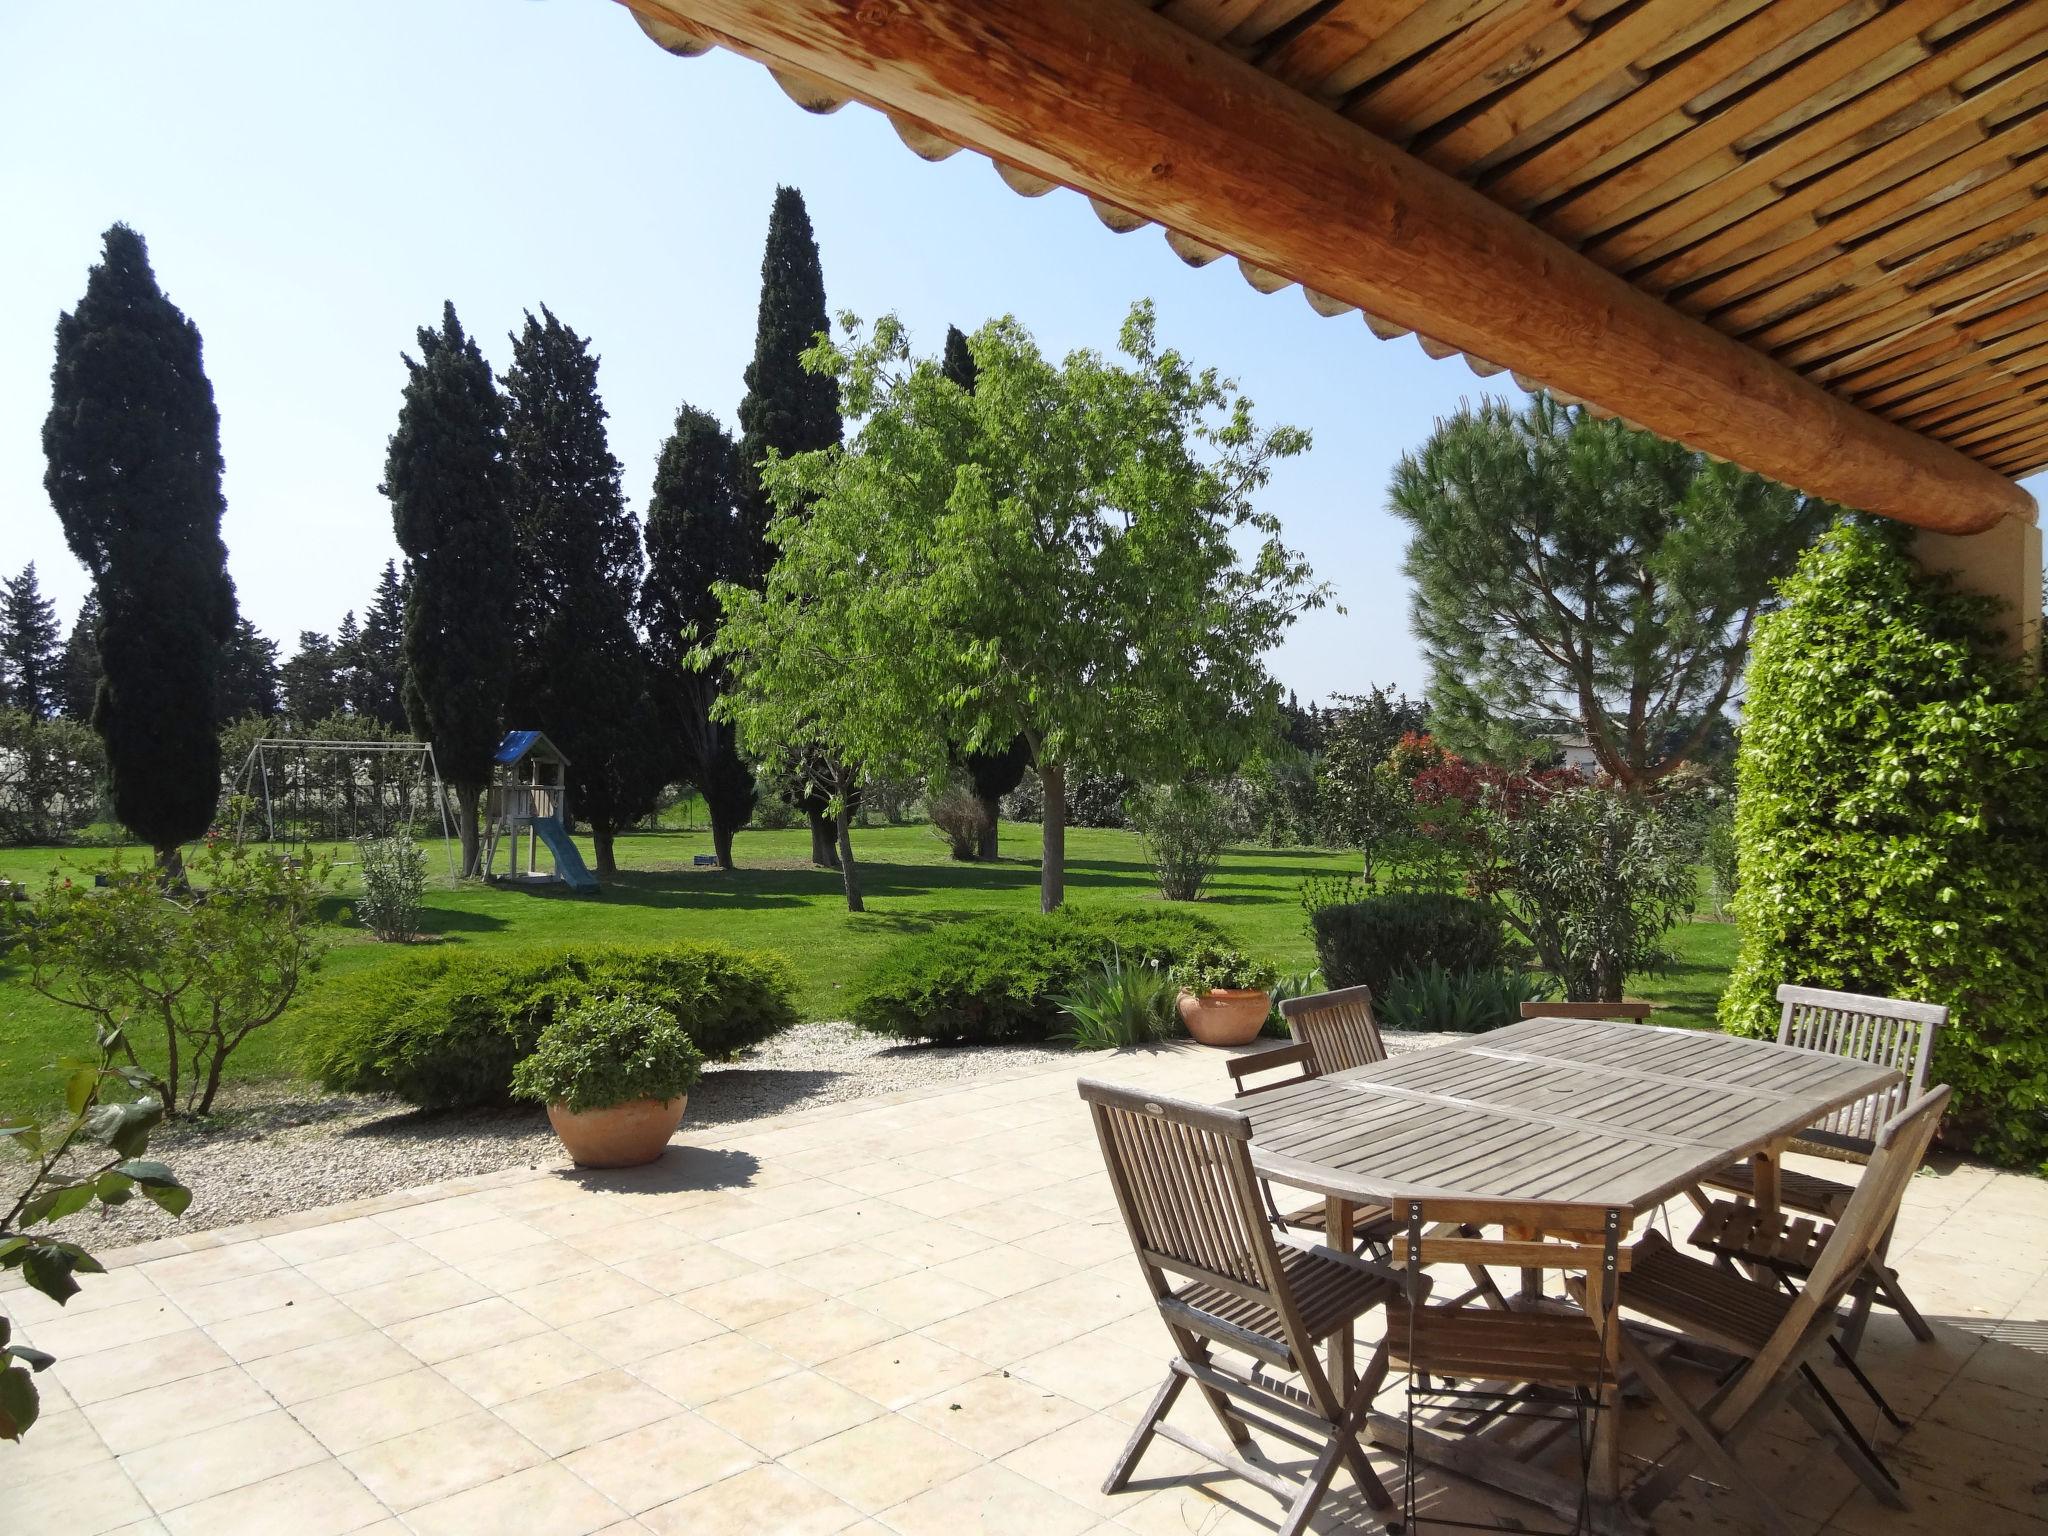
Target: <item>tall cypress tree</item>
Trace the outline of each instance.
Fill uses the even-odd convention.
[[[837,378],[810,372],[800,363],[801,354],[830,329],[820,258],[802,194],[793,187],[777,187],[764,253],[754,357],[744,373],[746,391],[739,407],[739,496],[756,552],[757,571],[746,584],[762,587],[772,554],[764,533],[774,511],[759,476],[759,466],[771,449],[787,455],[834,446],[841,441],[842,429]],[[824,792],[805,781],[792,797],[810,821],[813,863],[836,868],[835,832]]]
[[[62,659],[62,637],[53,603],[42,596],[33,561],[17,577],[0,579],[0,703],[25,712],[38,721],[47,719],[57,710]]]
[[[712,717],[711,707],[725,684],[723,669],[689,670],[682,662],[689,649],[713,640],[722,614],[711,588],[715,581],[749,581],[758,567],[760,555],[737,500],[735,445],[712,415],[684,403],[659,457],[647,511],[646,531],[648,566],[641,597],[641,615],[651,661],[661,740],[673,744],[672,776],[689,780],[706,802],[719,868],[733,868],[733,837],[752,815],[756,800],[753,771],[739,754],[732,724]]]
[[[365,613],[353,660],[351,708],[395,732],[407,729],[402,682],[402,646],[405,604],[404,588],[395,562],[387,561],[378,582],[377,591]]]
[[[154,848],[168,878],[183,879],[179,845],[204,833],[213,818],[220,792],[218,673],[237,612],[220,529],[223,506],[218,416],[196,326],[160,291],[141,235],[119,223],[105,233],[102,261],[92,268],[78,309],[58,318],[51,410],[44,426],[45,485],[72,550],[93,576],[101,611],[97,635],[104,669],[92,721],[105,742],[112,801],[121,823]]]
[[[533,721],[568,758],[569,808],[590,824],[598,874],[616,874],[615,835],[652,810],[661,784],[648,693],[647,661],[632,621],[642,563],[638,525],[623,499],[620,462],[609,452],[605,411],[597,387],[598,361],[582,338],[543,307],[538,321],[530,312],[513,341],[513,364],[502,378],[508,406],[507,451],[513,482],[515,527],[522,556],[521,590],[529,595],[511,708]]]
[[[511,478],[505,458],[505,408],[487,361],[462,328],[452,303],[445,303],[440,327],[418,330],[419,358],[404,357],[408,373],[397,427],[389,442],[382,492],[391,500],[396,539],[407,557],[411,583],[403,639],[406,705],[416,734],[432,743],[441,777],[454,789],[464,876],[475,876],[480,860],[478,801],[491,776],[513,656],[513,632],[507,597],[520,576],[513,544]]]
[[[283,679],[278,644],[261,634],[247,618],[239,618],[223,653],[220,689],[222,719],[232,721],[252,716],[273,717],[280,714]]]
[[[58,683],[59,702],[62,713],[70,719],[83,723],[91,721],[102,670],[98,640],[99,606],[96,593],[88,590],[65,644]]]

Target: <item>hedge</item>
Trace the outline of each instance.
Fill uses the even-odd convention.
[[[394,964],[335,978],[315,992],[301,1016],[301,1058],[309,1074],[337,1092],[391,1092],[423,1108],[442,1109],[510,1102],[513,1067],[533,1051],[541,1031],[559,1014],[588,999],[615,995],[650,1005],[671,1017],[706,1059],[726,1059],[796,1023],[791,973],[778,956],[705,944],[677,944],[663,947],[591,946],[511,954],[428,952]]]
[[[1052,914],[991,916],[942,926],[899,942],[876,959],[849,984],[850,1018],[863,1030],[908,1039],[975,1043],[1048,1038],[1062,1026],[1053,1000],[1116,953],[1128,964],[1170,964],[1199,944],[1223,937],[1212,923],[1190,914],[1156,911],[1109,913],[1066,907]]]
[[[1499,970],[1508,956],[1500,916],[1489,904],[1445,893],[1414,892],[1379,895],[1356,902],[1325,906],[1313,911],[1310,924],[1322,974],[1329,988],[1369,985],[1377,996],[1384,996],[1394,978],[1433,964],[1449,972]]]
[[[1736,914],[1741,948],[1720,1013],[1728,1030],[1766,1037],[1778,1027],[1777,986],[1790,983],[1940,1002],[1953,1010],[1934,1057],[1933,1074],[1957,1089],[1943,1137],[1999,1161],[2039,1164],[2048,1152],[2048,697],[2035,673],[1991,654],[1984,642],[1996,608],[1918,570],[1888,530],[1845,522],[1812,549],[1782,588],[1784,607],[1760,621],[1752,655],[1738,763]]]

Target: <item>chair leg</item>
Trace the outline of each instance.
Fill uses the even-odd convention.
[[[1746,1494],[1757,1508],[1764,1529],[1773,1536],[1791,1536],[1790,1528],[1775,1505],[1736,1460],[1721,1437],[1624,1329],[1619,1340],[1623,1358],[1669,1413],[1686,1438],[1638,1486],[1630,1502],[1638,1514],[1646,1515],[1679,1487],[1694,1459],[1702,1459],[1732,1487]]]
[[[1117,1494],[1123,1490],[1152,1439],[1160,1422],[1171,1408],[1189,1378],[1170,1370],[1168,1376],[1157,1392],[1103,1484],[1102,1491],[1105,1495]]]
[[[1373,1403],[1389,1371],[1389,1347],[1383,1340],[1357,1386],[1337,1431],[1337,1442],[1344,1460],[1372,1509],[1384,1511],[1392,1507],[1393,1499],[1367,1458],[1357,1436],[1372,1412]]]
[[[1818,1431],[1830,1441],[1839,1457],[1880,1502],[1898,1510],[1909,1507],[1894,1478],[1840,1407],[1806,1367],[1792,1382],[1789,1391],[1789,1403]]]
[[[1878,1289],[1884,1301],[1898,1313],[1915,1339],[1920,1342],[1932,1342],[1934,1338],[1933,1330],[1900,1286],[1895,1272],[1884,1267],[1881,1262],[1877,1264],[1878,1274]]]
[[[1306,1529],[1331,1480],[1347,1437],[1341,1428],[1332,1438],[1317,1457],[1278,1530],[1277,1536],[1300,1536]]]

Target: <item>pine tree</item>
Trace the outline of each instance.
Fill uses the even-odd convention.
[[[104,670],[92,721],[105,742],[112,802],[119,821],[154,848],[168,878],[183,879],[179,845],[205,832],[215,812],[221,783],[217,685],[223,647],[233,631],[236,609],[220,528],[223,509],[218,416],[196,326],[169,301],[156,282],[141,235],[119,223],[105,233],[103,260],[91,269],[81,304],[58,319],[51,410],[45,424],[46,488],[73,552],[93,576],[101,607],[98,636]]]
[[[358,713],[396,732],[407,728],[402,679],[402,648],[406,592],[395,562],[387,561],[379,580],[376,594],[366,611],[356,646],[352,676],[351,706]]]
[[[336,631],[333,650],[335,674],[339,689],[337,714],[349,714],[357,712],[355,702],[359,688],[357,679],[361,649],[361,631],[352,609],[346,611]]]
[[[464,875],[475,876],[480,860],[478,801],[491,776],[513,656],[513,635],[505,600],[520,575],[514,552],[509,469],[505,461],[504,405],[487,362],[447,302],[439,329],[419,329],[420,358],[404,357],[408,373],[397,429],[390,440],[382,492],[391,499],[396,537],[409,562],[411,580],[403,637],[406,708],[416,734],[432,743],[440,773],[455,793]]]
[[[65,644],[58,682],[58,693],[61,712],[69,718],[84,724],[91,720],[102,669],[98,641],[99,607],[96,593],[89,589]]]
[[[513,363],[502,378],[507,404],[507,458],[512,476],[516,538],[526,564],[521,581],[529,602],[524,612],[514,694],[521,727],[530,719],[566,756],[569,810],[590,824],[598,874],[616,874],[615,835],[652,811],[661,783],[648,695],[648,665],[632,621],[641,567],[639,531],[621,491],[621,466],[608,447],[605,410],[597,388],[598,359],[581,338],[544,307],[513,338]]]
[[[0,579],[0,704],[23,711],[38,721],[47,719],[57,710],[62,659],[62,638],[54,603],[42,597],[33,561],[15,578]]]
[[[298,650],[281,668],[286,713],[295,725],[302,728],[341,714],[346,702],[346,685],[340,670],[338,646],[324,633],[302,630],[298,637]]]
[[[772,449],[785,456],[836,445],[842,436],[837,378],[805,369],[800,356],[830,327],[819,252],[801,193],[793,187],[777,187],[764,253],[754,358],[745,371],[746,392],[737,411],[740,429],[738,491],[756,566],[745,582],[758,590],[764,583],[772,554],[764,534],[774,510],[760,481],[759,466]],[[813,863],[836,868],[835,834],[823,791],[803,775],[791,798],[805,813],[811,828]]]
[[[651,661],[660,740],[672,744],[671,776],[691,782],[706,802],[718,867],[731,870],[733,837],[753,814],[756,800],[753,772],[739,753],[732,724],[713,717],[712,707],[725,682],[722,668],[691,670],[683,665],[686,652],[715,638],[721,614],[712,583],[750,579],[757,557],[736,496],[736,450],[730,437],[712,415],[685,403],[658,460],[646,521],[648,567],[641,595],[641,615]]]
[[[267,638],[246,618],[239,618],[224,650],[219,688],[222,720],[231,721],[252,717],[269,718],[281,714],[283,682],[278,643]]]

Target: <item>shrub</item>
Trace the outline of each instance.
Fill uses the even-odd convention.
[[[365,890],[357,905],[357,916],[380,941],[407,942],[420,932],[420,915],[426,887],[426,852],[407,832],[391,836],[365,839],[358,842],[358,863]]]
[[[1081,1050],[1102,1050],[1156,1041],[1172,1034],[1176,988],[1166,971],[1155,963],[1125,965],[1121,953],[1113,953],[1098,972],[1083,977],[1071,991],[1052,1000],[1068,1023],[1055,1036]]]
[[[514,1066],[511,1088],[516,1098],[559,1104],[575,1114],[649,1099],[665,1102],[686,1094],[701,1077],[704,1058],[673,1018],[660,1008],[630,997],[596,998],[570,1007],[541,1031],[534,1052]]]
[[[1774,989],[1786,982],[1941,1002],[1953,1013],[1938,1042],[1932,1073],[1958,1090],[1944,1136],[1996,1159],[2039,1164],[2048,1152],[2048,908],[2041,895],[2048,862],[2048,695],[2025,667],[1983,653],[1992,606],[1918,570],[1885,530],[1845,523],[1810,551],[1781,589],[1786,606],[1761,620],[1751,661],[1738,768],[1739,955],[1721,1006],[1722,1023],[1732,1031],[1769,1036],[1779,1021]]]
[[[1291,1033],[1280,1011],[1280,1004],[1286,1001],[1315,994],[1323,990],[1321,974],[1315,968],[1306,971],[1280,974],[1269,989],[1273,1006],[1261,1034],[1268,1037],[1289,1038]]]
[[[1266,990],[1278,980],[1278,972],[1272,965],[1254,960],[1240,950],[1210,941],[1198,945],[1172,967],[1172,976],[1179,986],[1198,996],[1217,990]]]
[[[1702,833],[1702,854],[1713,881],[1715,911],[1720,914],[1729,911],[1738,888],[1738,847],[1733,813],[1722,807],[1707,822]]]
[[[1220,937],[1212,925],[1191,914],[1163,911],[1108,913],[1067,906],[1052,914],[996,915],[936,928],[903,940],[876,958],[848,985],[850,1019],[864,1030],[902,1038],[976,1043],[1049,1038],[1061,1024],[1056,997],[1071,992],[1114,953],[1131,965],[1169,965],[1201,942]]]
[[[1488,904],[1441,892],[1409,892],[1382,895],[1351,903],[1321,907],[1311,914],[1310,926],[1323,975],[1332,989],[1365,984],[1383,997],[1393,976],[1434,963],[1450,971],[1492,970],[1502,965],[1506,952],[1500,915]]]
[[[1432,961],[1419,969],[1396,975],[1375,999],[1380,1022],[1390,1030],[1471,1033],[1490,1030],[1517,1020],[1521,1003],[1544,996],[1548,989],[1542,979],[1519,970],[1502,968],[1451,971]]]
[[[660,948],[594,947],[499,955],[432,952],[350,976],[314,995],[301,1019],[302,1058],[308,1072],[334,1091],[393,1093],[427,1109],[500,1104],[510,1100],[514,1065],[534,1051],[542,1030],[572,1007],[596,997],[621,996],[660,1010],[710,1059],[726,1059],[794,1024],[793,980],[780,957],[713,945],[679,944]]]
[[[1298,900],[1304,912],[1311,918],[1324,907],[1352,904],[1364,899],[1365,889],[1357,875],[1314,874],[1304,878],[1298,889]]]
[[[990,817],[981,802],[967,787],[952,783],[934,798],[929,808],[929,815],[937,835],[948,844],[951,857],[959,862],[976,860],[990,825]]]
[[[1164,899],[1175,901],[1195,901],[1216,865],[1230,834],[1229,811],[1221,796],[1207,784],[1192,781],[1170,786],[1156,786],[1133,792],[1127,803],[1127,813],[1152,863]]]

